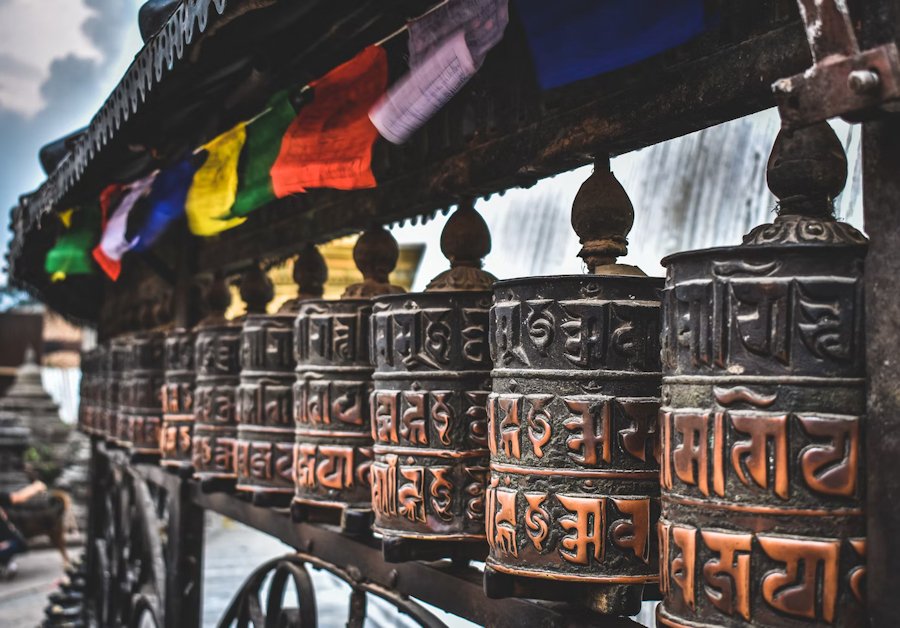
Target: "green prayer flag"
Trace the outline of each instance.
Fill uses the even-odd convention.
[[[62,280],[71,275],[87,275],[96,273],[91,252],[99,237],[100,225],[100,205],[96,202],[82,207],[60,213],[62,228],[60,236],[45,258],[45,270],[54,281]]]
[[[275,199],[270,174],[271,168],[279,154],[282,139],[288,127],[296,115],[287,90],[276,93],[270,100],[267,111],[247,124],[246,131],[247,135],[238,167],[239,175],[238,191],[230,212],[230,216],[244,216]]]

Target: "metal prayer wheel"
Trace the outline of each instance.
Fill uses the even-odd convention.
[[[371,398],[375,462],[372,467],[372,502],[375,515],[374,529],[383,535],[383,554],[388,561],[453,557],[483,559],[486,549],[484,542],[484,492],[488,469],[486,404],[490,388],[491,363],[487,335],[490,287],[495,278],[481,269],[481,260],[490,250],[490,237],[486,224],[470,204],[462,204],[449,220],[441,236],[441,248],[453,267],[435,278],[423,293],[383,296],[374,300],[371,331],[375,389]]]
[[[192,442],[194,419],[194,388],[195,384],[194,351],[196,339],[194,331],[179,328],[167,331],[164,340],[164,383],[162,389],[162,424],[160,440],[161,465],[168,468],[186,471],[191,470]]]
[[[298,296],[285,303],[276,314],[247,314],[241,334],[241,376],[237,399],[238,431],[237,458],[237,490],[252,496],[254,503],[261,506],[289,506],[295,491],[293,474],[295,437],[293,410],[293,384],[295,380],[294,325],[300,304],[305,300],[322,296],[327,270],[324,260],[315,248],[310,246],[294,262],[294,277],[299,287]]]
[[[240,377],[240,321],[227,321],[224,316],[232,297],[222,276],[216,276],[207,295],[210,314],[195,327],[194,364],[195,368],[194,421],[192,444],[192,462],[195,477],[201,482],[201,488],[206,491],[233,490],[237,477],[235,452],[237,437],[237,424],[235,408],[235,396]]]
[[[660,380],[659,351],[659,293],[663,280],[646,276],[639,268],[616,263],[616,258],[627,253],[627,238],[635,214],[629,198],[603,158],[579,190],[572,207],[572,224],[583,246],[579,254],[588,266],[588,275],[522,278],[495,283],[490,319],[493,387],[489,405],[490,484],[487,490],[487,538],[491,548],[485,571],[485,590],[492,597],[518,596],[569,600],[608,614],[635,614],[639,609],[645,585],[658,582],[658,559],[654,527],[659,515],[657,420]]]
[[[78,428],[84,433],[90,435],[96,434],[99,411],[99,402],[98,393],[102,392],[102,384],[100,380],[100,370],[102,363],[101,349],[98,347],[81,353],[80,364],[81,375],[79,390]]]
[[[865,618],[864,416],[865,404],[863,277],[866,240],[856,229],[834,220],[832,200],[844,186],[848,166],[840,143],[826,123],[779,135],[768,162],[768,184],[780,201],[778,218],[745,236],[743,245],[674,254],[663,260],[668,270],[663,299],[663,406],[660,412],[663,510],[659,525],[661,584],[665,597],[657,612],[662,626],[864,626]]]
[[[161,392],[163,384],[164,334],[159,331],[137,332],[125,338],[127,345],[124,361],[124,370],[120,387],[120,412],[118,420],[117,439],[121,445],[129,448],[132,454],[138,456],[158,456],[160,452],[160,431],[162,419],[162,407]]]
[[[120,393],[120,387],[122,382],[124,369],[128,351],[128,347],[126,339],[122,337],[117,337],[109,340],[106,358],[104,362],[106,386],[102,419],[103,424],[102,433],[112,444],[120,444],[120,437],[119,416],[122,410],[121,405],[122,399]],[[124,423],[122,428],[124,437]]]
[[[296,382],[294,386],[295,420],[295,493],[291,510],[295,519],[340,517],[341,526],[347,532],[367,532],[371,519],[371,496],[370,469],[372,461],[372,440],[368,399],[372,388],[372,367],[369,354],[369,322],[373,296],[403,291],[389,283],[388,276],[396,265],[399,254],[397,243],[387,231],[379,228],[365,231],[354,246],[353,259],[365,278],[363,282],[349,286],[340,300],[309,300],[300,304],[295,326]]]

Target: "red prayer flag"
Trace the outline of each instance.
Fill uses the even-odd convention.
[[[279,198],[311,188],[325,187],[345,190],[375,187],[376,183],[371,168],[372,147],[379,134],[368,118],[368,111],[385,91],[387,86],[387,55],[381,47],[371,46],[311,84],[314,91],[313,101],[304,107],[288,128],[283,138],[279,154],[271,169],[271,176],[274,194]]]

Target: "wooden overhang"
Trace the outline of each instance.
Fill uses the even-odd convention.
[[[491,194],[589,163],[595,155],[624,153],[773,106],[772,82],[810,67],[811,58],[795,0],[710,0],[709,5],[718,20],[707,32],[688,43],[629,67],[548,91],[538,88],[514,2],[506,36],[468,86],[406,145],[398,147],[379,139],[373,160],[378,188],[351,192],[319,190],[280,200],[254,213],[244,225],[213,238],[193,239],[180,224],[149,253],[126,255],[122,278],[114,285],[99,274],[51,284],[43,269],[44,256],[54,242],[58,223],[51,211],[95,197],[104,185],[141,175],[260,111],[270,95],[282,87],[306,83],[435,5],[434,0],[326,0],[288,1],[186,0],[136,57],[135,62],[83,134],[70,138],[68,152],[38,191],[24,196],[12,215],[13,239],[9,255],[10,280],[71,319],[97,324],[104,301],[127,300],[141,288],[139,278],[149,273],[175,284],[180,268],[194,273],[218,270],[233,273],[255,260],[276,261],[292,254],[307,242],[321,242],[375,224],[430,215],[465,198]],[[397,37],[386,45],[405,47],[405,37]]]

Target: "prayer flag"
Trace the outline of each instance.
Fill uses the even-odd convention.
[[[100,242],[93,250],[94,258],[104,271],[113,281],[117,280],[121,270],[121,257],[139,242],[139,236],[130,240],[126,239],[126,233],[129,214],[139,200],[148,194],[155,178],[157,173],[153,173],[124,187],[118,203],[110,214],[108,210],[104,211],[105,224]],[[101,207],[108,206],[112,192],[108,186],[101,195]]]
[[[232,216],[244,216],[275,199],[270,171],[278,156],[284,134],[297,114],[291,101],[289,92],[285,90],[277,93],[270,99],[267,111],[247,124],[246,139],[239,161],[239,182],[235,201],[230,212]]]
[[[633,0],[625,3],[620,0],[516,0],[516,6],[524,28],[533,59],[538,81],[542,88],[549,89],[627,66],[684,43],[705,30],[709,21],[704,0]]]
[[[202,159],[203,155],[191,155],[161,170],[155,180],[145,203],[148,208],[148,214],[138,233],[139,239],[135,246],[135,250],[148,250],[173,222],[184,215],[186,198],[194,176]]]
[[[290,125],[282,141],[278,156],[270,171],[274,194],[279,198],[311,188],[357,189],[374,187],[376,183],[371,168],[372,147],[379,134],[367,116],[371,106],[385,91],[387,80],[387,55],[381,47],[372,46],[309,85],[314,89],[312,102],[304,107]]]
[[[69,209],[59,213],[60,220],[65,228],[45,258],[45,270],[54,282],[63,280],[72,275],[86,275],[95,273],[91,255],[91,250],[98,236],[100,225],[100,213],[98,202],[79,208]]]
[[[194,175],[191,186],[187,194],[185,206],[189,228],[194,235],[207,236],[214,235],[243,223],[247,218],[230,216],[230,211],[235,201],[238,185],[238,163],[241,151],[246,139],[246,123],[242,122],[226,132],[218,136],[202,147],[207,153],[206,160]]]
[[[508,21],[508,0],[451,0],[447,4],[409,24],[409,47],[410,71],[392,86],[370,111],[370,119],[383,137],[395,144],[403,143],[437,113],[474,75],[480,67],[489,50],[501,40]]]
[[[476,66],[480,67],[489,51],[501,40],[509,19],[508,8],[508,0],[450,0],[445,4],[412,22],[408,25],[409,39],[409,68],[416,68],[425,62],[428,56],[458,31],[465,32],[466,42]]]

